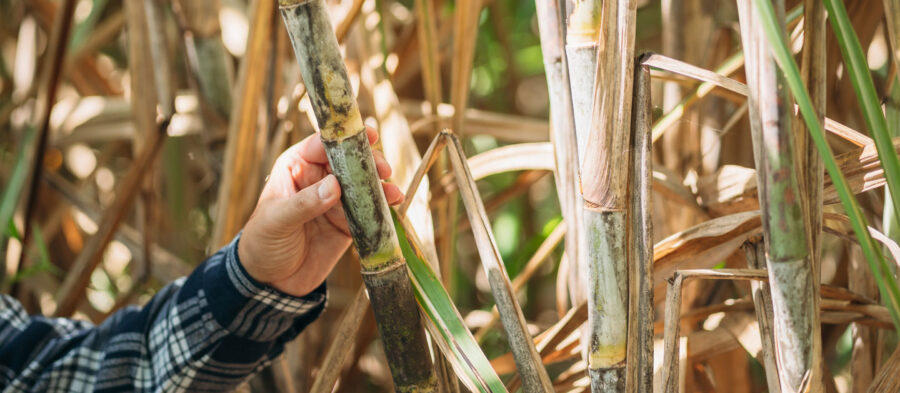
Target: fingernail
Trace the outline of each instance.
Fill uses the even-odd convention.
[[[336,178],[332,175],[328,175],[320,184],[317,190],[318,197],[322,200],[326,200],[331,198],[333,194],[333,190],[336,180]]]

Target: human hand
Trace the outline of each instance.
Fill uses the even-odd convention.
[[[312,135],[285,151],[276,161],[254,211],[244,228],[238,247],[238,254],[243,266],[254,279],[293,296],[303,296],[313,291],[324,281],[351,242],[350,234],[340,200],[341,191],[336,178],[331,173],[323,143],[318,135]],[[383,183],[384,194],[391,205],[402,203],[404,196],[395,184]],[[391,169],[380,151],[373,150],[378,175],[382,180],[390,177]],[[379,138],[376,130],[367,127],[366,132],[371,145]]]

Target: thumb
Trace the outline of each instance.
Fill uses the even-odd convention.
[[[339,200],[341,191],[335,175],[330,174],[317,182],[303,189],[286,199],[281,200],[273,207],[272,212],[276,221],[280,224],[292,227],[305,223],[321,215],[334,206]]]

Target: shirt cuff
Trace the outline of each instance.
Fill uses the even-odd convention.
[[[254,341],[272,341],[289,331],[297,333],[321,314],[326,302],[326,286],[324,282],[317,289],[302,297],[291,296],[259,282],[250,276],[240,262],[237,249],[242,234],[238,234],[233,241],[220,251],[224,257],[206,267],[204,275],[204,287],[213,316],[220,325],[234,335]]]

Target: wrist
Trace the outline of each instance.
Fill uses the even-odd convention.
[[[243,232],[239,237],[236,245],[237,249],[237,258],[239,263],[250,277],[262,285],[269,287],[289,296],[299,297],[303,297],[310,294],[320,286],[323,282],[312,282],[315,280],[314,275],[284,274],[280,274],[272,270],[261,269],[253,243]]]
[[[322,283],[309,281],[306,277],[296,278],[298,277],[292,277],[281,280],[276,280],[265,284],[280,292],[297,297],[303,297],[308,295],[321,285]]]
[[[254,272],[253,265],[253,259],[251,253],[247,250],[249,246],[247,241],[242,241],[245,237],[242,231],[238,236],[236,247],[237,249],[237,258],[239,263],[252,278],[262,283],[264,281],[259,273]]]

